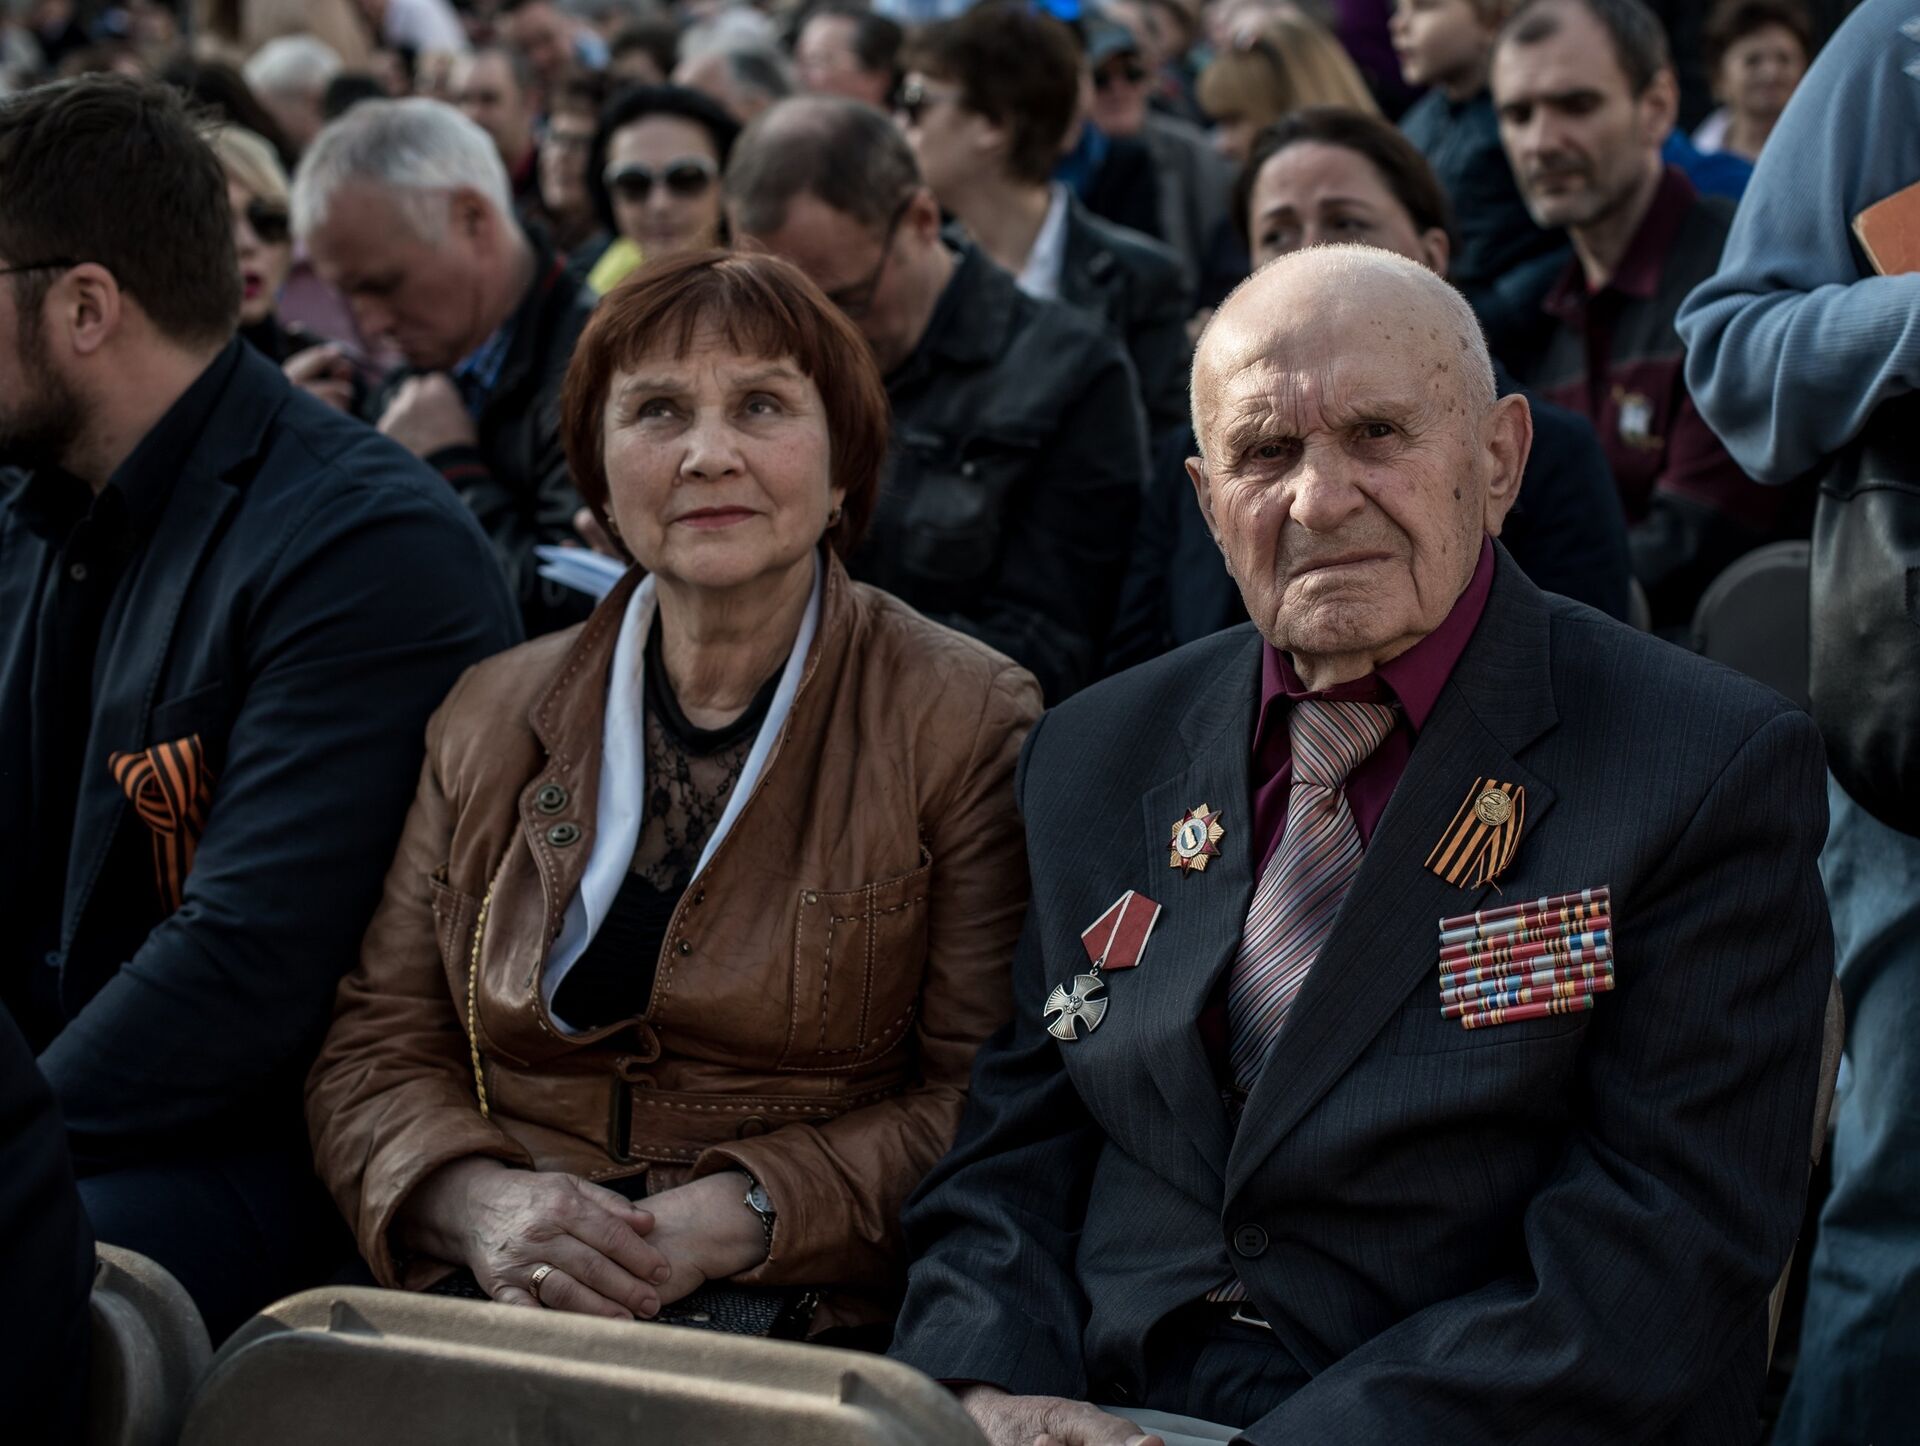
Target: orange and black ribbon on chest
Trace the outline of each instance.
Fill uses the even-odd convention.
[[[1525,824],[1525,791],[1521,786],[1483,777],[1477,781],[1424,865],[1451,885],[1479,887],[1490,883],[1510,865]]]
[[[214,779],[208,768],[201,738],[196,734],[183,739],[162,743],[138,752],[115,752],[109,755],[109,769],[151,834],[157,891],[168,913],[181,907],[185,882],[210,808]]]

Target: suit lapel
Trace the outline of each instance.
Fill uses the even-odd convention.
[[[69,867],[62,940],[71,941],[78,929],[129,801],[107,773],[108,755],[149,746],[148,728],[185,600],[208,552],[240,495],[237,484],[257,457],[286,393],[276,368],[246,348],[174,486],[155,530],[123,581],[104,623],[94,671],[96,700],[88,742]]]
[[[1197,1022],[1237,944],[1252,887],[1248,770],[1261,647],[1259,636],[1247,627],[1243,644],[1206,684],[1180,726],[1181,751],[1193,761],[1186,770],[1143,792],[1139,812],[1140,890],[1163,906],[1139,968],[1108,976],[1109,1016],[1094,1039],[1132,1054],[1142,1064],[1205,1172],[1197,1181],[1207,1195],[1216,1194],[1225,1171],[1229,1140],[1226,1113]],[[1171,831],[1177,819],[1203,802],[1220,814],[1225,833],[1215,856],[1203,872],[1176,871],[1169,863]]]
[[[1421,733],[1407,767],[1376,830],[1326,943],[1302,987],[1242,1118],[1227,1171],[1229,1197],[1339,1079],[1437,966],[1437,919],[1474,909],[1490,889],[1449,885],[1424,864],[1477,778],[1488,775],[1525,788],[1527,814],[1522,851],[1551,808],[1554,796],[1547,783],[1523,767],[1515,756],[1557,722],[1551,694],[1548,615],[1541,597],[1502,550],[1494,585],[1481,621]]]

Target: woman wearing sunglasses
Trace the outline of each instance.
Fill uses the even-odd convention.
[[[588,286],[602,295],[644,263],[725,245],[720,179],[740,127],[728,113],[706,95],[682,86],[636,86],[617,95],[602,114],[588,160],[587,184],[602,225],[615,238],[587,275]]]
[[[299,328],[283,325],[277,316],[278,298],[292,265],[287,176],[272,146],[258,134],[237,126],[222,126],[206,134],[225,172],[233,221],[233,237],[243,288],[240,331],[243,337],[277,364],[317,343],[317,339]]]

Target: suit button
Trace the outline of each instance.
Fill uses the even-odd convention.
[[[769,1122],[763,1117],[754,1115],[741,1122],[736,1131],[737,1138],[744,1139],[754,1138],[766,1134],[769,1129]]]
[[[541,787],[535,795],[535,807],[541,813],[549,815],[560,813],[566,806],[570,798],[567,790],[559,785],[550,783]]]
[[[560,848],[568,847],[576,843],[581,836],[581,830],[577,825],[569,822],[561,822],[549,828],[545,836],[550,845]]]
[[[1233,1249],[1238,1255],[1248,1258],[1256,1258],[1264,1254],[1268,1247],[1269,1239],[1266,1231],[1261,1227],[1249,1224],[1236,1228],[1232,1238]]]

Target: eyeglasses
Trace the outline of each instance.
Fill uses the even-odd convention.
[[[274,246],[285,244],[290,239],[290,218],[287,210],[258,199],[248,202],[243,212],[244,218],[255,236],[263,245]]]
[[[710,160],[696,156],[674,160],[658,172],[640,164],[631,164],[607,171],[603,177],[604,185],[621,200],[635,205],[647,203],[656,182],[662,184],[671,196],[681,199],[693,199],[704,195],[717,179],[719,168]]]
[[[957,101],[963,93],[958,90],[940,90],[927,86],[917,75],[904,80],[895,96],[894,109],[910,125],[917,126],[928,109],[942,101]]]
[[[30,263],[0,268],[0,277],[29,273],[44,270],[68,270],[80,264],[77,260],[66,259],[55,259],[36,263]]]
[[[851,286],[826,293],[829,300],[850,320],[857,322],[863,319],[870,310],[890,259],[892,247],[898,230],[914,199],[911,193],[898,204],[885,230],[879,260],[863,280]]]
[[[1120,67],[1096,71],[1093,80],[1096,90],[1104,92],[1123,81],[1130,85],[1139,85],[1149,77],[1144,67],[1137,63],[1131,63]]]

